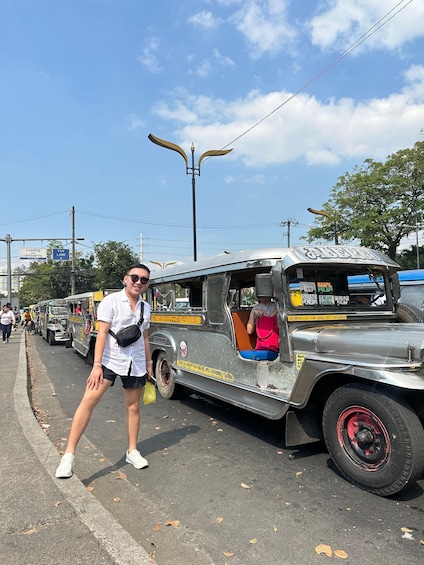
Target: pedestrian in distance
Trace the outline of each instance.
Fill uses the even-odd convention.
[[[14,328],[15,332],[17,330],[18,324],[19,326],[21,316],[20,313],[19,309],[15,306],[13,311],[15,319]]]
[[[29,308],[24,308],[24,310],[22,318],[22,329],[23,331],[27,330],[27,331],[31,329],[32,325],[32,317]]]
[[[120,377],[124,391],[124,402],[126,413],[128,448],[126,452],[126,462],[131,464],[137,469],[148,467],[148,462],[137,449],[137,444],[140,425],[140,400],[146,381],[153,377],[153,371],[148,334],[150,323],[150,305],[141,299],[141,295],[149,287],[150,269],[141,263],[130,267],[124,277],[124,288],[119,292],[108,294],[99,305],[97,314],[98,328],[94,353],[93,367],[88,377],[83,397],[74,415],[66,448],[55,475],[58,479],[72,477],[77,446],[89,422],[95,407],[109,388],[114,385],[116,377]],[[113,334],[126,327],[139,324],[141,336],[129,346],[120,346]]]
[[[0,323],[2,334],[2,339],[4,344],[9,343],[9,341],[13,325],[15,324],[15,317],[11,307],[11,303],[8,303],[3,306],[0,318]]]

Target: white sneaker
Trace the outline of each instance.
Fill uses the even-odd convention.
[[[73,469],[74,465],[75,455],[71,453],[65,453],[62,458],[60,463],[56,470],[55,475],[56,478],[70,478],[73,473]]]
[[[126,462],[132,464],[136,469],[140,469],[148,467],[148,462],[145,458],[141,456],[140,452],[137,450],[133,450],[130,452],[126,451]]]

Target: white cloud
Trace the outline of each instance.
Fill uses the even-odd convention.
[[[216,61],[222,66],[229,67],[233,67],[235,64],[233,60],[230,57],[221,55],[221,54],[218,49],[214,49],[213,51],[213,55]]]
[[[310,165],[336,165],[344,159],[362,160],[368,157],[381,160],[401,148],[412,146],[417,140],[424,113],[424,66],[413,66],[405,74],[405,85],[401,92],[391,94],[384,98],[358,102],[350,98],[322,102],[305,93],[299,94],[265,120],[236,141],[232,142],[288,99],[293,93],[283,91],[264,94],[259,91],[252,91],[244,98],[228,102],[203,96],[195,96],[183,91],[178,92],[172,104],[161,103],[155,106],[155,113],[163,119],[171,120],[181,126],[175,133],[177,143],[187,147],[194,140],[200,151],[225,148],[227,144],[235,150],[226,158],[241,159],[246,166],[260,167],[275,164],[281,164],[300,159]]]
[[[208,76],[210,72],[211,68],[211,65],[208,59],[205,59],[197,66],[194,72],[194,74],[198,75],[199,77],[204,78]]]
[[[216,27],[219,23],[219,19],[214,18],[212,12],[202,11],[195,14],[188,19],[188,22],[192,24],[197,27],[205,29],[210,29]]]
[[[127,127],[128,130],[134,130],[144,126],[145,124],[143,120],[136,115],[135,114],[131,114],[128,118],[129,123]]]
[[[252,58],[258,58],[267,52],[274,54],[280,52],[283,47],[288,47],[295,38],[296,34],[295,30],[286,22],[286,14],[287,0],[252,0],[243,2],[242,7],[229,19],[234,23],[236,28],[244,35],[250,45]]]
[[[159,48],[160,42],[159,38],[155,37],[150,37],[145,43],[142,49],[141,55],[137,57],[137,60],[151,72],[156,74],[160,72],[162,69],[157,59],[156,52]]]
[[[401,7],[405,8],[374,34],[362,45],[361,49],[385,49],[390,50],[397,49],[407,42],[424,35],[424,28],[422,24],[424,17],[424,6],[422,2],[414,2],[402,5],[391,11],[397,3],[384,0],[326,0],[321,7],[320,14],[310,20],[308,27],[310,31],[312,43],[322,49],[342,50],[356,41],[390,12],[389,17],[393,16]]]

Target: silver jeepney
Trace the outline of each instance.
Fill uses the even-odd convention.
[[[172,398],[185,388],[207,394],[271,419],[286,418],[286,445],[297,445],[324,438],[337,467],[350,481],[367,490],[385,496],[399,492],[424,472],[424,372],[423,368],[424,330],[422,313],[414,307],[399,303],[398,265],[382,253],[366,248],[343,246],[304,246],[287,249],[256,250],[223,255],[165,269],[152,275],[149,292],[152,309],[150,342],[158,389],[163,397]],[[274,360],[256,360],[254,346],[244,328],[252,306],[252,291],[255,287],[258,294],[270,291],[277,305],[280,340],[279,356]],[[352,281],[365,275],[368,281],[367,292],[361,295]],[[184,310],[176,307],[176,298],[187,298],[188,307]]]

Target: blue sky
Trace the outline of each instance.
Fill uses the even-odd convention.
[[[0,0],[0,59],[1,85],[0,189],[2,197],[0,237],[12,235],[12,260],[18,259],[20,247],[42,247],[50,239],[71,237],[71,208],[75,206],[76,236],[85,238],[76,248],[87,254],[95,243],[113,240],[126,242],[147,262],[187,261],[193,257],[191,178],[180,155],[149,142],[148,133],[180,145],[191,160],[191,143],[195,144],[195,164],[202,153],[212,149],[233,148],[230,154],[203,160],[196,182],[197,257],[242,249],[287,245],[287,228],[279,224],[291,220],[291,244],[299,243],[316,218],[306,208],[320,209],[340,176],[368,158],[384,161],[388,155],[424,139],[424,0],[326,0],[314,2],[303,0],[160,0],[153,3],[140,0]],[[6,245],[0,241],[0,268],[5,265]],[[364,35],[364,40],[351,52],[350,48]],[[18,241],[41,237],[44,241]],[[335,62],[348,49],[349,54]]]

